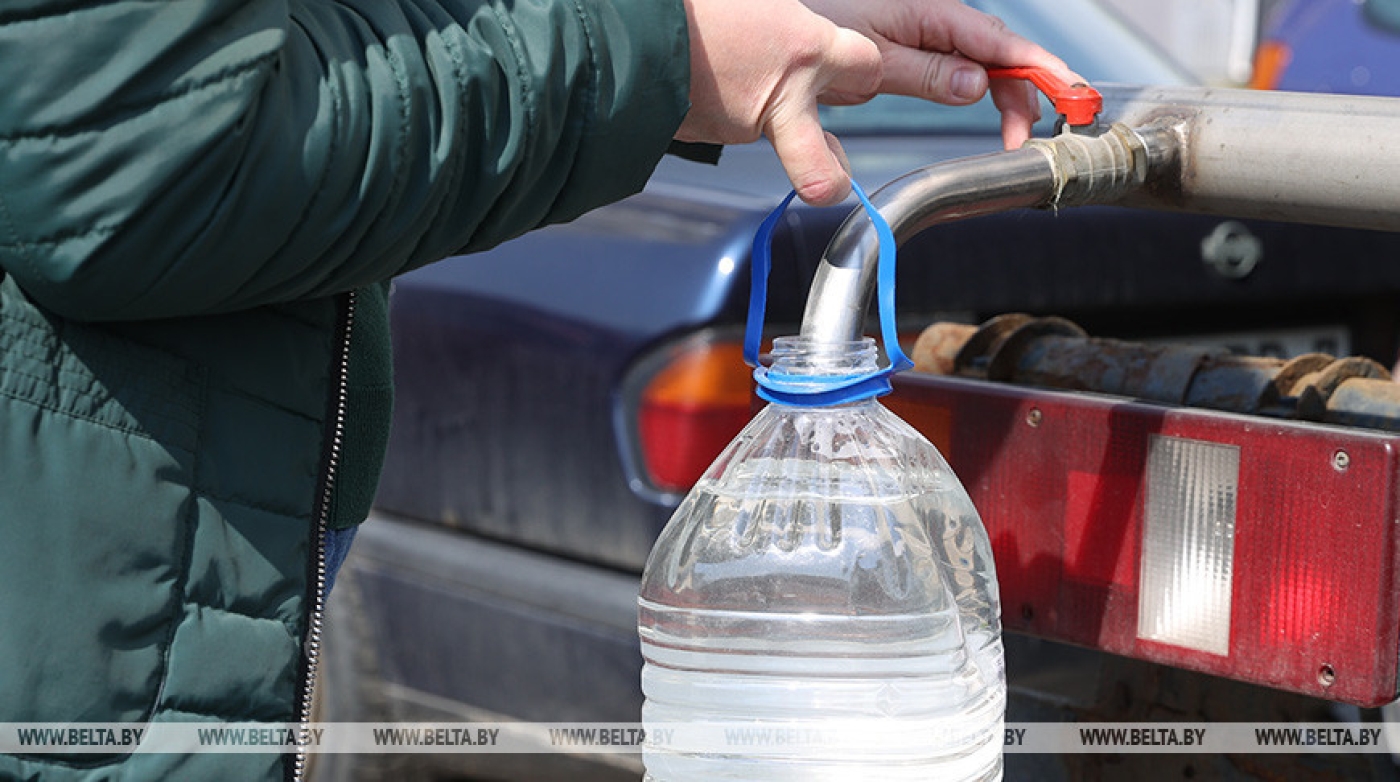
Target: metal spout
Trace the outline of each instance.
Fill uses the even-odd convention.
[[[1036,148],[963,159],[919,169],[895,180],[869,196],[872,204],[888,222],[899,245],[925,228],[938,223],[1017,208],[1041,206],[1055,194],[1057,179],[1051,159]],[[815,274],[803,318],[801,334],[823,342],[845,342],[861,336],[876,277],[878,240],[862,210],[856,210],[844,221],[831,241]]]
[[[1109,203],[1140,187],[1153,168],[1166,168],[1175,157],[1176,136],[1153,131],[1140,135],[1120,123],[1095,136],[1068,132],[1047,140],[1031,140],[1022,149],[949,161],[918,169],[892,181],[871,195],[871,202],[888,222],[898,244],[933,225],[1019,208],[1060,208],[1089,203]],[[844,341],[860,337],[874,284],[879,244],[862,209],[854,211],[838,229],[817,270],[804,313],[801,334],[823,341]]]
[[[898,244],[933,225],[1019,208],[1065,208],[1088,204],[1113,205],[1400,231],[1400,103],[1400,99],[1199,88],[1110,87],[1104,88],[1104,116],[1116,121],[1096,136],[1073,132],[1029,142],[1023,149],[938,163],[906,174],[872,193],[871,202],[889,223]],[[874,285],[879,243],[859,208],[842,224],[828,246],[810,290],[801,328],[802,335],[824,341],[845,341],[861,337]]]

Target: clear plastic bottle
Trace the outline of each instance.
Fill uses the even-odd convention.
[[[769,404],[712,465],[673,515],[651,553],[642,581],[639,620],[643,656],[644,726],[654,740],[643,751],[648,779],[663,782],[727,780],[985,780],[1001,778],[1005,691],[998,595],[989,540],[967,493],[930,442],[872,398],[827,407]],[[798,381],[808,376],[818,383],[875,369],[874,341],[832,344],[783,337],[775,342],[773,371]]]

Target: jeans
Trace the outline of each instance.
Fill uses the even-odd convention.
[[[326,572],[323,593],[323,598],[329,595],[337,573],[349,552],[353,540],[358,529],[358,524],[344,529],[328,529],[325,534],[325,562]]]

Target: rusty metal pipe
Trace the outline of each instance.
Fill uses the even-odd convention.
[[[1288,359],[1231,355],[1222,349],[1187,345],[1149,344],[1091,337],[1071,321],[1012,313],[998,316],[977,327],[944,323],[932,324],[921,335],[912,352],[916,368],[924,372],[1006,382],[1037,387],[1111,394],[1145,401],[1291,419],[1400,431],[1400,387],[1382,366],[1366,358],[1339,358],[1315,353]]]

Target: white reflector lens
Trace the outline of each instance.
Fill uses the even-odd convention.
[[[1220,655],[1228,655],[1231,617],[1232,574],[1239,467],[1238,447],[1152,434],[1148,449],[1138,614],[1138,637]]]

